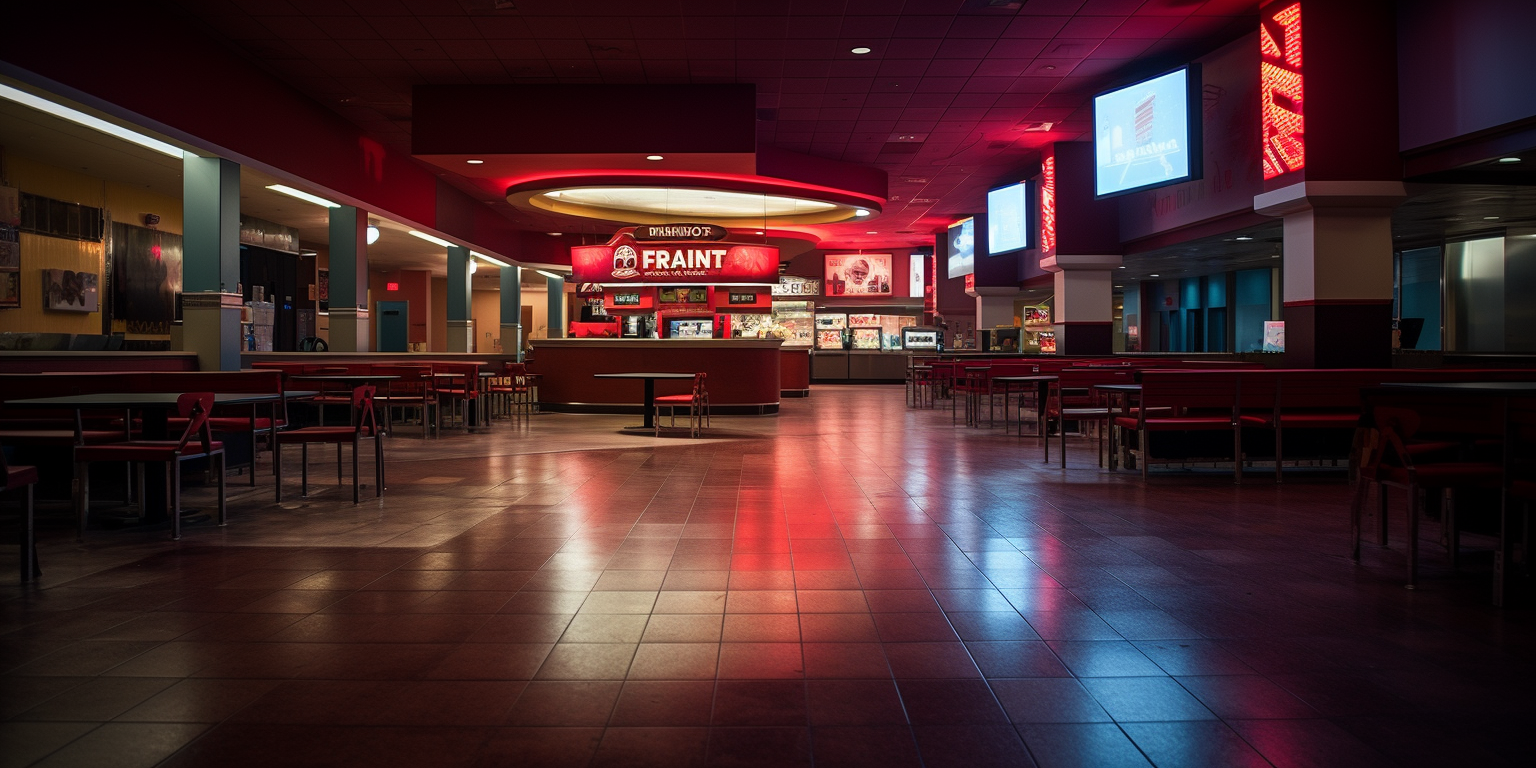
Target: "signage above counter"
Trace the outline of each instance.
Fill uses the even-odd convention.
[[[635,228],[633,234],[635,240],[641,242],[674,241],[722,241],[730,234],[724,227],[708,224],[666,224],[664,225],[644,225]]]
[[[740,244],[702,240],[667,241],[666,245],[657,245],[636,238],[638,229],[667,230],[669,226],[657,226],[622,229],[605,245],[571,247],[572,264],[575,281],[608,285],[658,284],[675,285],[773,285],[779,281],[779,249],[773,246]],[[679,232],[706,229],[713,225],[668,225]]]

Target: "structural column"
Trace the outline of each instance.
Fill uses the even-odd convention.
[[[503,354],[515,354],[519,363],[522,359],[521,292],[521,267],[513,265],[500,268],[500,335]]]
[[[227,160],[186,154],[184,158],[184,187],[183,208],[184,228],[182,349],[197,353],[200,371],[237,370],[241,368],[240,318],[243,299],[237,289],[240,278],[239,230],[240,165]]]
[[[367,213],[352,206],[341,206],[329,209],[329,307],[330,327],[328,349],[338,352],[354,352],[371,351],[373,347],[369,318],[367,268]]]
[[[1300,183],[1255,196],[1255,211],[1283,218],[1282,316],[1285,323],[1285,366],[1294,368],[1391,367],[1393,248],[1391,230],[1391,211],[1407,196],[1402,182],[1326,181]]]
[[[1058,354],[1087,355],[1107,355],[1113,352],[1113,273],[1123,260],[1120,255],[1076,255],[1056,254],[1047,269],[1054,269],[1055,302],[1053,316]]]
[[[548,311],[546,329],[546,338],[563,338],[566,334],[564,284],[563,276],[549,275],[547,279],[547,291]]]
[[[1118,231],[1119,210],[1115,200],[1096,200],[1094,186],[1095,159],[1091,142],[1054,143],[1044,151],[1041,187],[1041,268],[1054,274],[1054,323],[1058,355],[1108,355],[1113,353],[1113,271],[1122,264]]]
[[[473,333],[471,291],[471,254],[468,248],[460,246],[449,246],[447,250],[447,351],[452,352],[473,352]]]

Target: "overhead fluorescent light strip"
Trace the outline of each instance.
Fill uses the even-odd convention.
[[[303,191],[284,185],[276,184],[265,187],[269,190],[328,208],[341,208],[340,204]]]
[[[410,229],[409,234],[437,245],[444,247],[452,247],[454,244],[432,235],[422,232]]]
[[[124,140],[181,160],[186,153],[181,148],[90,115],[6,85],[0,84],[0,97]]]
[[[534,270],[539,274],[551,279],[556,279],[563,280],[567,278],[567,276],[540,269]]]
[[[496,266],[503,268],[511,267],[512,265],[506,262],[479,252],[471,251],[471,255],[481,260]]]

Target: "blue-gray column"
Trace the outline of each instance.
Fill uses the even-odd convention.
[[[562,338],[566,336],[564,281],[563,277],[547,277],[548,295],[548,309],[546,338]]]
[[[470,264],[472,257],[468,248],[460,246],[448,246],[447,251],[447,348],[449,352],[473,352],[473,329],[471,317],[471,279]]]
[[[237,370],[241,368],[240,317],[242,298],[236,290],[240,279],[239,234],[240,168],[237,163],[215,157],[201,157],[188,154],[184,156],[183,237],[183,319],[180,349],[197,352],[200,370]]]
[[[372,351],[372,338],[369,321],[366,230],[368,225],[366,212],[349,205],[329,209],[329,330],[328,348],[333,351]]]
[[[521,267],[515,266],[500,267],[500,335],[503,354],[516,354],[518,362],[522,360],[521,293]]]

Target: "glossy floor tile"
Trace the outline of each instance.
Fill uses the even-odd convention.
[[[906,409],[900,387],[819,387],[772,418],[717,418],[706,440],[617,434],[632,417],[545,415],[499,423],[484,433],[388,439],[388,491],[357,506],[317,457],[311,496],[274,503],[265,456],[255,490],[232,477],[229,526],[193,523],[175,544],[160,530],[95,528],[77,545],[65,506],[43,500],[41,585],[0,589],[0,766],[398,765],[403,766],[1213,766],[1526,765],[1535,750],[1536,631],[1529,606],[1489,607],[1487,540],[1469,536],[1462,570],[1451,571],[1432,522],[1424,527],[1421,590],[1402,590],[1401,512],[1392,521],[1392,547],[1367,547],[1361,566],[1346,558],[1349,486],[1337,475],[1255,478],[1238,487],[1223,473],[1114,474],[1095,465],[1092,440],[1070,439],[1067,469],[1041,463],[1035,440],[951,424],[948,412]],[[188,506],[208,507],[208,489],[188,488]]]

